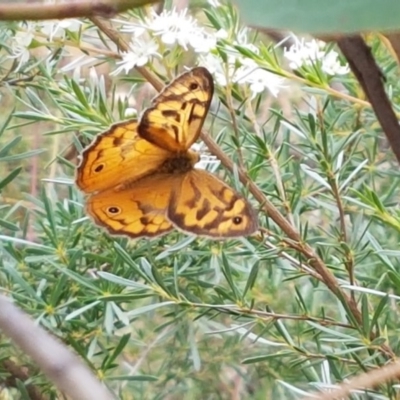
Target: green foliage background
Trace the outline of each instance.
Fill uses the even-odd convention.
[[[245,53],[266,69],[286,78],[289,90],[277,100],[264,92],[249,104],[237,86],[231,86],[240,136],[236,136],[229,122],[232,115],[223,89],[219,88],[206,128],[230,158],[238,163],[238,147],[243,152],[248,176],[300,234],[302,240],[294,244],[239,182],[237,173],[219,168],[218,175],[250,197],[258,211],[262,231],[253,237],[221,242],[173,233],[158,239],[131,241],[125,238],[110,238],[84,216],[84,200],[73,184],[76,156],[66,156],[71,145],[79,150],[114,121],[122,120],[130,97],[138,93],[144,81],[137,73],[107,81],[97,75],[81,79],[59,68],[66,48],[84,49],[84,43],[70,32],[63,42],[35,43],[36,48],[47,47],[54,53],[52,59],[43,63],[40,55],[34,55],[18,73],[9,55],[9,34],[22,28],[9,23],[0,33],[0,60],[2,105],[0,140],[0,285],[3,291],[47,329],[73,348],[120,398],[232,398],[235,393],[252,398],[297,398],[309,391],[334,384],[363,371],[379,367],[394,358],[399,345],[398,331],[399,243],[400,220],[398,211],[399,169],[372,112],[352,76],[326,78],[317,64],[294,75],[285,65],[280,52],[254,34],[253,41],[262,47],[260,55]],[[345,301],[319,278],[301,247],[307,243],[334,275],[337,285],[355,301],[362,318],[359,322]],[[372,37],[370,43],[384,73],[389,94],[396,105],[399,94],[399,75],[390,54],[378,38]],[[11,357],[29,368],[33,383],[53,397],[55,389],[4,336],[0,336],[3,358]],[[354,398],[396,398],[396,387],[388,384],[368,394],[354,394]],[[220,14],[211,10],[203,16],[208,25],[222,23]],[[117,98],[115,89],[128,83],[131,90],[126,97]],[[179,57],[167,73],[172,76],[182,70]],[[289,112],[282,113],[282,104],[290,104]],[[113,63],[112,58],[105,57],[103,63]]]

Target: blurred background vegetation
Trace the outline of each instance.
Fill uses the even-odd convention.
[[[120,59],[117,47],[92,20],[37,22],[2,22],[0,32],[1,115],[0,125],[0,289],[38,323],[75,350],[120,399],[176,399],[299,398],[314,390],[328,388],[359,373],[377,368],[395,359],[399,347],[398,318],[400,216],[398,212],[399,186],[398,165],[373,112],[353,75],[348,71],[328,73],[323,62],[333,54],[339,66],[346,68],[346,62],[331,44],[317,43],[321,53],[293,66],[286,53],[297,37],[281,43],[262,33],[244,28],[236,8],[223,2],[192,2],[184,17],[217,39],[211,53],[220,63],[214,70],[202,51],[178,41],[167,45],[160,34],[149,31],[160,56],[148,57],[146,68],[167,82],[181,72],[200,63],[208,67],[216,79],[216,94],[204,129],[236,165],[231,171],[211,161],[207,166],[249,198],[257,210],[261,231],[252,237],[218,242],[174,232],[152,241],[110,237],[85,217],[83,196],[74,185],[74,174],[79,152],[109,125],[145,108],[156,93],[137,70],[111,75]],[[379,34],[366,38],[384,76],[386,90],[396,110],[400,93],[398,65],[388,44]],[[2,359],[10,359],[28,371],[28,381],[50,398],[60,398],[55,389],[28,358],[1,334]],[[150,27],[150,8],[128,11],[109,22],[128,43],[133,32],[123,26]],[[389,382],[373,390],[353,393],[353,399],[397,399],[397,384]],[[260,77],[251,82],[233,74],[250,63],[276,77],[274,89]],[[27,398],[22,381],[14,388],[7,384],[8,373],[0,364],[0,392],[14,398]],[[299,238],[265,211],[265,204],[255,197],[250,182],[267,198]],[[241,154],[249,182],[243,186],[238,179]],[[330,282],[315,267],[315,262],[333,278]],[[220,72],[225,72],[226,84],[217,81]],[[203,155],[209,155],[206,146],[202,146]]]

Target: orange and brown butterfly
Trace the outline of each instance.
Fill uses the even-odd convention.
[[[157,95],[149,108],[145,110],[139,121],[131,120],[114,124],[105,132],[101,134],[83,151],[76,175],[76,183],[80,190],[88,195],[86,206],[87,213],[99,225],[107,229],[110,234],[124,235],[134,238],[159,236],[176,228],[187,233],[218,238],[226,238],[250,235],[258,229],[256,213],[246,199],[211,173],[193,167],[199,159],[199,154],[189,149],[198,138],[209,108],[213,94],[213,81],[208,69],[197,67],[179,76]]]

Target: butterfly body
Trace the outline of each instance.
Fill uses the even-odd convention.
[[[188,152],[175,154],[171,154],[171,157],[165,160],[165,161],[160,168],[160,171],[171,174],[175,174],[184,173],[189,171],[194,168],[194,165],[199,161],[200,157],[198,153],[193,151]]]
[[[252,234],[257,228],[256,215],[250,204],[240,195],[211,173],[194,167],[199,160],[199,154],[189,149],[198,137],[210,104],[213,92],[213,83],[211,75],[205,68],[198,67],[180,76],[164,89],[153,101],[151,107],[145,110],[139,122],[132,120],[113,125],[109,130],[100,135],[83,151],[81,162],[77,169],[76,183],[81,190],[88,195],[86,210],[98,225],[105,227],[111,234],[124,235],[134,238],[159,236],[176,228],[188,233],[219,238],[235,237]]]

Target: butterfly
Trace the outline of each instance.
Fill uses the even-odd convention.
[[[197,67],[180,75],[160,92],[153,100],[150,107],[144,111],[139,121],[134,119],[114,124],[106,131],[98,135],[82,153],[76,173],[76,184],[83,193],[87,194],[86,211],[96,224],[104,228],[111,234],[127,236],[131,238],[154,237],[167,233],[175,228],[190,234],[219,238],[226,238],[250,235],[258,229],[256,212],[246,199],[211,173],[194,167],[199,160],[199,154],[189,148],[198,138],[212,100],[214,87],[212,77],[208,70],[202,67]]]

